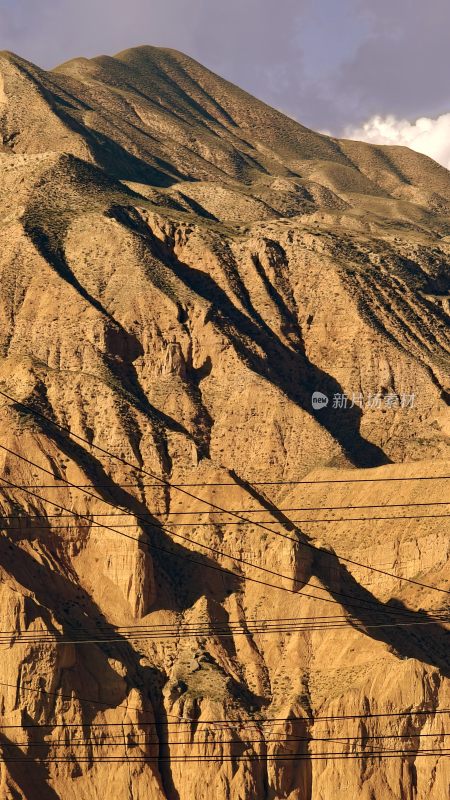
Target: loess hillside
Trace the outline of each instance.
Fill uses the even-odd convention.
[[[449,443],[450,173],[428,158],[401,147],[385,147],[328,138],[285,117],[179,52],[144,46],[109,57],[72,60],[48,73],[12,53],[0,53],[0,646],[0,800],[260,800],[444,800],[448,789],[444,711],[450,707],[448,642],[450,455]],[[312,394],[327,395],[328,406],[314,409]],[[375,751],[400,750],[406,755],[380,758]]]

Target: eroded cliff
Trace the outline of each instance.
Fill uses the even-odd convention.
[[[375,147],[317,135],[260,103],[179,53],[141,47],[115,57],[72,61],[49,74],[11,54],[0,55],[0,193],[1,587],[1,797],[31,800],[118,798],[338,800],[359,795],[364,800],[443,800],[449,787],[444,754],[448,690],[448,474],[450,174],[429,159],[402,148]],[[329,406],[313,409],[312,393],[326,394]]]

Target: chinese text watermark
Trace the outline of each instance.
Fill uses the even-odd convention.
[[[414,408],[416,398],[414,393],[370,393],[366,396],[360,392],[354,393],[350,396],[343,393],[335,393],[330,397],[317,391],[312,394],[312,407],[316,410],[322,409],[328,406],[333,409],[340,410],[351,409],[357,407],[361,409],[380,409],[410,409]]]

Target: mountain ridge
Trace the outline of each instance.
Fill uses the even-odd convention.
[[[406,148],[385,146],[373,146],[342,139],[344,150],[338,140],[311,131],[280,112],[274,111],[260,101],[210,72],[193,60],[175,51],[156,48],[136,48],[111,57],[101,56],[93,59],[73,60],[56,68],[50,73],[37,69],[37,75],[42,78],[46,76],[54,81],[60,78],[73,79],[73,67],[82,67],[81,76],[86,82],[92,69],[97,72],[97,82],[101,84],[103,75],[110,90],[114,90],[114,71],[122,79],[133,74],[138,85],[130,88],[136,90],[146,79],[146,72],[151,74],[151,84],[163,90],[166,104],[173,98],[169,91],[174,85],[183,92],[177,103],[186,111],[186,101],[191,103],[190,115],[197,111],[205,122],[205,108],[186,92],[187,88],[215,112],[223,115],[220,121],[222,125],[231,123],[235,128],[239,127],[239,120],[234,120],[229,108],[234,104],[235,115],[241,114],[241,122],[250,130],[259,114],[265,112],[269,114],[270,128],[270,138],[276,137],[277,122],[282,123],[284,139],[287,128],[296,139],[295,144],[298,149],[304,135],[308,136],[308,151],[302,154],[310,160],[314,150],[318,148],[320,154],[336,159],[345,166],[355,167],[349,154],[377,154],[383,160],[387,155],[409,154],[399,161],[412,160],[414,165],[425,164],[430,170],[431,160]],[[204,87],[209,85],[214,87],[217,95],[221,93],[229,109],[224,111],[218,102]],[[447,183],[446,192],[448,200],[448,172],[442,167],[433,168],[434,174]],[[15,64],[19,61],[30,73],[38,68],[11,54],[9,61]],[[395,171],[395,157],[389,167]],[[174,81],[175,76],[185,86],[181,86]],[[403,175],[400,168],[400,174],[403,180],[408,180],[408,176]],[[247,107],[247,103],[252,105],[252,114]],[[64,81],[59,88],[64,90]],[[244,105],[235,99],[244,100]],[[108,70],[102,72],[106,64]],[[267,138],[267,130],[262,132]],[[145,97],[146,102],[152,98]],[[89,74],[84,75],[83,70]]]

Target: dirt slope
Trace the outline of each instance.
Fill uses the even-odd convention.
[[[149,800],[253,799],[288,800],[441,800],[448,792],[448,767],[437,751],[447,746],[449,698],[448,625],[430,617],[448,609],[449,381],[450,172],[411,150],[334,140],[304,128],[177,52],[146,46],[111,57],[76,59],[48,73],[10,53],[0,54],[0,468],[1,482],[0,605],[1,798],[31,800]],[[259,620],[314,619],[316,629],[263,631]],[[313,409],[314,391],[329,397],[328,407]],[[244,510],[245,521],[208,506]],[[401,758],[386,755],[388,749],[409,751]],[[154,638],[155,626],[166,626],[164,638]],[[183,492],[167,484],[196,484]]]

